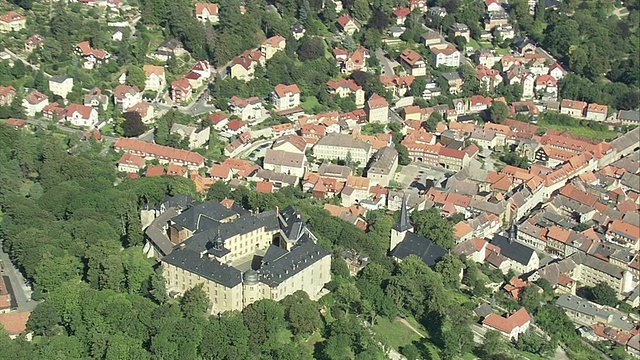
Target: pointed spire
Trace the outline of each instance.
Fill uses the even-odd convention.
[[[400,212],[401,210],[399,222],[394,226],[395,230],[402,232],[407,231],[412,229],[412,227],[409,221],[409,217],[407,207],[406,199],[406,195],[403,195],[401,207]]]

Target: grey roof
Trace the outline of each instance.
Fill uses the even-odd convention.
[[[482,200],[472,199],[470,202],[469,207],[477,210],[484,211],[500,216],[504,213],[507,205],[505,201],[502,201],[494,203]]]
[[[501,235],[496,234],[490,241],[490,243],[500,248],[501,249],[500,253],[506,257],[519,263],[525,265],[529,264],[529,261],[535,252],[534,250],[528,247],[517,242],[511,242],[508,238]]]
[[[622,177],[620,181],[622,185],[627,187],[637,192],[640,192],[640,176],[636,174],[628,173],[630,172],[625,172]]]
[[[164,226],[168,223],[170,219],[178,215],[180,213],[174,207],[170,207],[153,221],[145,230],[145,235],[147,239],[151,241],[162,256],[168,255],[172,250],[174,246],[164,231]]]
[[[178,216],[172,219],[178,229],[185,228],[193,231],[206,229],[209,226],[213,226],[220,221],[233,216],[238,214],[237,213],[223,206],[217,201],[212,200],[191,207]]]
[[[318,170],[318,175],[325,177],[342,178],[347,179],[351,174],[352,170],[347,166],[340,165],[329,163],[322,163]]]
[[[177,207],[182,209],[186,209],[192,205],[196,202],[190,195],[184,194],[181,194],[173,196],[166,195],[162,204],[162,206],[168,208],[173,207]]]
[[[580,264],[586,266],[604,273],[617,279],[623,279],[624,269],[621,268],[599,259],[593,256],[580,252],[576,252],[569,257],[577,264]]]
[[[357,148],[362,149],[368,152],[372,147],[370,144],[358,139],[353,138],[351,135],[345,134],[331,133],[321,138],[316,142],[315,146],[333,146],[338,147]]]
[[[271,287],[275,287],[279,285],[287,279],[297,274],[308,267],[327,256],[331,256],[331,252],[323,248],[311,241],[307,241],[295,246],[289,252],[273,261],[262,266],[258,271],[260,275],[260,281]]]
[[[282,173],[278,173],[270,170],[260,169],[255,173],[255,177],[263,179],[267,181],[281,183],[290,185],[294,185],[298,182],[298,178],[296,176]]]
[[[607,319],[606,321],[608,326],[626,331],[631,331],[634,327],[633,322],[626,316],[612,309],[598,305],[580,297],[567,294],[562,294],[556,302],[557,305],[570,310],[581,313],[586,314],[590,316]]]
[[[640,128],[636,128],[631,130],[622,136],[621,136],[610,142],[612,148],[616,149],[619,152],[633,146],[636,147],[640,141]]]
[[[301,33],[305,31],[305,29],[303,25],[299,22],[297,22],[291,26],[291,30],[295,33]]]
[[[399,221],[393,225],[393,229],[397,231],[401,232],[409,230],[413,228],[409,221],[409,218],[407,206],[406,196],[403,196],[402,200],[402,204],[400,210],[401,211]]]
[[[391,253],[391,255],[399,259],[404,259],[411,255],[415,255],[421,259],[427,266],[432,267],[438,262],[439,262],[444,255],[447,254],[447,250],[435,244],[430,240],[412,232],[407,232],[403,240],[395,247]]]
[[[268,264],[274,261],[276,261],[288,252],[284,249],[274,245],[270,245],[267,249],[267,250],[261,261],[263,265],[264,264]]]
[[[64,75],[53,75],[49,80],[56,83],[62,83],[66,80],[71,78],[72,79],[71,77]]]
[[[170,130],[170,134],[178,133],[176,132],[182,133],[181,136],[190,136],[192,133],[197,132],[197,127],[193,126],[185,125],[177,123],[174,123],[171,128]]]
[[[636,151],[628,156],[622,158],[611,164],[618,168],[624,169],[629,172],[634,173],[638,173],[640,170],[640,150]]]
[[[162,42],[159,46],[159,48],[167,48],[172,50],[172,51],[179,47],[180,46],[180,42],[178,40],[174,39],[166,39],[166,40]]]
[[[277,166],[284,166],[300,168],[304,166],[305,161],[305,155],[302,153],[296,153],[288,152],[280,150],[267,149],[264,156],[263,164],[269,164]]]
[[[479,305],[474,311],[479,317],[483,318],[487,316],[492,313],[493,313],[493,310],[490,304],[486,303]]]
[[[640,120],[640,112],[636,110],[621,110],[620,112],[619,110],[618,118],[623,120],[639,122]]]
[[[479,190],[478,186],[475,182],[471,181],[461,180],[455,177],[457,176],[452,176],[446,180],[446,184],[445,188],[448,192],[452,192],[465,194],[470,195],[474,195],[478,194]]]
[[[385,175],[390,173],[394,165],[397,164],[398,159],[398,155],[397,151],[393,148],[387,146],[380,149],[374,156],[371,161],[367,174],[380,174]]]
[[[449,72],[440,74],[448,81],[460,80],[463,79],[462,75],[458,72]]]
[[[576,265],[571,259],[567,258],[560,261],[552,262],[541,268],[537,271],[539,276],[547,280],[554,287],[558,285],[560,275],[563,274],[568,275],[574,269]]]
[[[164,257],[162,261],[196,274],[202,277],[230,288],[237,286],[242,282],[242,275],[241,271],[228,265],[222,264],[214,258],[210,258],[206,256],[201,257],[200,252],[185,245],[186,246],[179,246],[170,254]]]

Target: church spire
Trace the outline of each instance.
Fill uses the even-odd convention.
[[[412,227],[409,221],[409,217],[407,207],[406,199],[406,195],[403,195],[401,207],[400,211],[400,217],[399,222],[395,224],[394,229],[398,231],[403,232],[412,229]]]

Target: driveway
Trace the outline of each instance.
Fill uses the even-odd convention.
[[[2,262],[3,276],[10,281],[7,287],[12,297],[12,306],[17,306],[17,311],[22,312],[29,312],[34,310],[38,302],[31,301],[31,295],[32,291],[29,286],[26,285],[26,282],[19,270],[14,267],[8,255],[3,250],[1,240],[0,241],[0,259]]]

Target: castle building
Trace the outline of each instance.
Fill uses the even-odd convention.
[[[210,201],[202,204],[193,205],[168,221],[166,237],[174,247],[162,259],[164,277],[169,296],[179,296],[199,284],[203,284],[203,289],[209,297],[212,314],[241,309],[254,302],[263,299],[281,300],[299,290],[305,291],[312,299],[318,298],[325,284],[330,281],[331,253],[317,244],[317,240],[294,208],[288,207],[281,212],[277,209],[255,214],[236,207],[228,208],[215,201]]]

